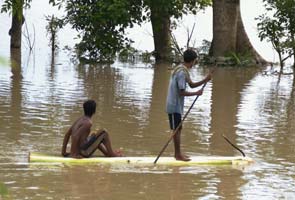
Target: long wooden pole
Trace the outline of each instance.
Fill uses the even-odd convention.
[[[197,95],[195,99],[192,104],[188,110],[185,114],[182,120],[177,127],[173,132],[171,136],[164,146],[163,147],[159,154],[158,155],[154,162],[154,164],[156,164],[158,160],[169,144],[178,131],[182,125],[183,123],[190,111],[193,107],[195,103],[200,95]],[[207,83],[208,82],[205,82],[202,87],[202,91],[204,89]]]

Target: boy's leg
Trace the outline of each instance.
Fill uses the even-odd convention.
[[[113,151],[111,144],[111,142],[108,132],[104,129],[102,129],[98,131],[97,134],[103,134],[103,138],[102,143],[99,144],[98,148],[105,156],[110,157],[116,157],[121,156],[123,155],[119,152],[117,152]]]
[[[181,147],[180,149],[181,143],[181,131],[182,127],[180,127],[177,132],[174,136],[173,139],[174,143],[175,155],[174,155],[177,161],[178,160],[189,161],[190,159],[186,156],[181,153]],[[182,118],[180,114],[176,113],[172,113],[174,114],[169,114],[169,118],[170,126],[171,130],[175,131],[181,122]]]
[[[108,153],[105,147],[102,143],[100,143],[97,148],[98,148],[106,157]]]
[[[175,156],[176,160],[189,161],[190,161],[189,157],[186,157],[188,156],[182,154],[181,151],[180,145],[181,143],[181,127],[174,136],[173,138],[174,142]]]
[[[81,155],[84,157],[90,157],[95,151],[102,142],[104,138],[104,132],[102,131],[98,131],[95,133],[91,133],[91,135],[86,139],[88,140],[86,144],[83,145],[81,151]]]
[[[181,136],[180,138],[181,134],[181,130],[179,129],[177,132],[177,134],[176,132],[173,138],[175,155],[174,153],[174,155],[177,160],[178,156],[179,158],[181,154],[180,146],[181,140]]]

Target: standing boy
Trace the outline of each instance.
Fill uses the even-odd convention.
[[[77,119],[67,132],[64,137],[63,143],[62,150],[61,154],[65,157],[70,155],[71,157],[76,158],[90,157],[94,153],[96,149],[99,149],[104,155],[108,157],[112,157],[121,156],[121,153],[113,151],[110,140],[109,135],[106,130],[102,129],[90,134],[91,130],[92,123],[91,118],[95,113],[96,109],[96,102],[92,100],[87,100],[89,101],[84,102],[83,106],[84,110],[84,116]],[[67,145],[71,136],[71,146],[70,153],[66,153],[67,146]]]
[[[170,127],[171,130],[175,131],[182,120],[182,116],[184,107],[184,97],[189,96],[202,95],[203,91],[202,89],[194,92],[190,92],[186,90],[186,84],[193,88],[200,86],[211,80],[211,74],[208,74],[206,78],[201,81],[197,82],[192,82],[188,69],[191,69],[195,64],[197,60],[197,55],[195,51],[191,49],[189,49],[184,52],[183,57],[184,61],[183,65],[179,66],[174,69],[170,80],[167,99],[166,110],[168,114]],[[181,139],[181,131],[182,127],[180,126],[175,134],[173,138],[174,143],[175,155],[176,160],[189,161],[189,157],[181,153],[180,147]]]

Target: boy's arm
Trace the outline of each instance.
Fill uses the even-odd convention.
[[[72,126],[67,132],[64,137],[63,142],[62,150],[61,152],[62,156],[66,157],[67,156],[70,154],[66,152],[68,142],[70,137],[72,133]]]
[[[194,88],[202,85],[211,80],[211,71],[202,81],[196,82],[191,82],[193,81],[188,82],[189,86],[192,88]]]
[[[195,92],[191,92],[184,90],[180,90],[180,95],[183,96],[191,96],[202,95],[203,91],[203,89],[201,89]]]
[[[189,85],[193,84],[193,82],[187,79],[186,75],[184,74],[186,73],[179,73],[177,79],[177,84],[179,92],[179,95],[182,96],[190,96],[201,95],[202,93],[202,89],[198,91],[194,92],[190,92],[185,89],[186,84],[190,84]]]

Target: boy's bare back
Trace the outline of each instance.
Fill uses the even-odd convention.
[[[71,130],[72,134],[71,132],[72,137],[71,138],[71,156],[74,157],[80,157],[80,148],[86,141],[91,129],[92,123],[91,119],[87,117],[84,116],[80,118],[72,125]]]

